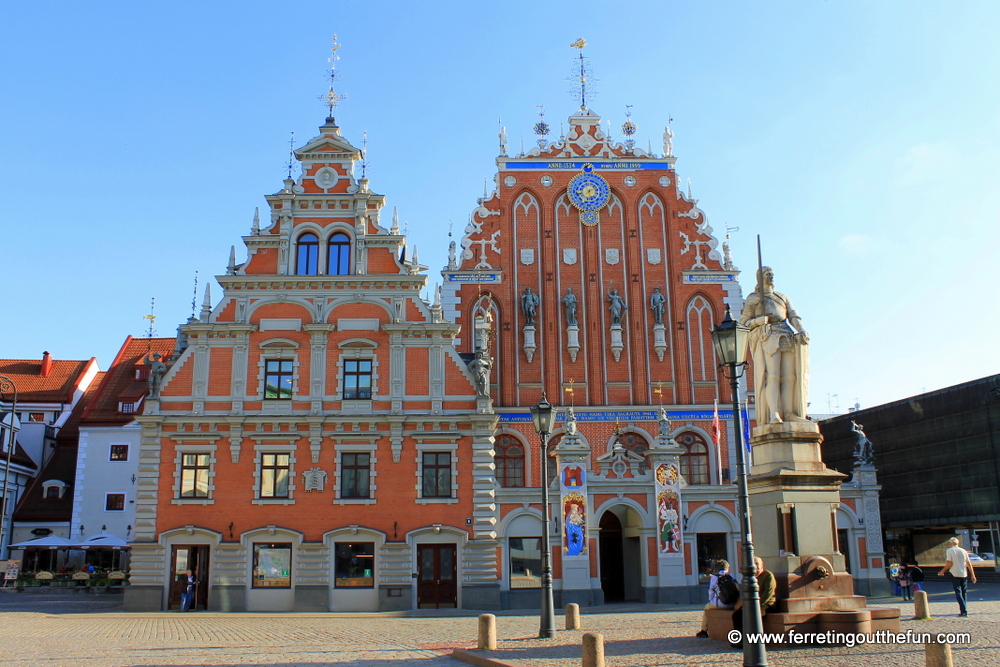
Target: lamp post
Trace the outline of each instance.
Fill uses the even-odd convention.
[[[541,439],[541,452],[540,463],[541,467],[543,528],[542,535],[541,555],[542,571],[539,638],[554,638],[555,628],[550,538],[549,501],[548,493],[549,486],[546,443],[548,436],[551,432],[555,414],[553,407],[547,400],[543,392],[541,400],[538,405],[531,408],[531,414],[535,429]]]
[[[734,437],[737,461],[737,477],[739,494],[738,505],[741,526],[743,555],[741,591],[744,635],[743,648],[745,667],[764,667],[768,665],[765,644],[759,639],[763,629],[758,582],[755,573],[747,476],[746,453],[744,449],[742,419],[740,411],[739,380],[745,370],[747,359],[748,327],[732,319],[728,308],[724,319],[711,333],[720,367],[728,367],[728,375],[732,392]],[[757,634],[757,641],[753,643],[744,640],[747,634]]]
[[[5,416],[2,421],[2,425],[6,430],[7,439],[6,466],[4,472],[2,499],[0,503],[0,547],[7,549],[7,555],[9,555],[10,532],[6,530],[8,509],[8,484],[11,468],[11,459],[15,444],[15,434],[20,428],[20,424],[16,415],[17,397],[17,389],[15,384],[9,377],[0,375],[0,400],[5,393],[13,392],[13,399],[9,419]]]

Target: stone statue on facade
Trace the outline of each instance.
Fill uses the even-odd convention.
[[[469,368],[474,375],[476,388],[479,397],[489,397],[490,374],[492,362],[488,353],[485,347],[480,347],[475,351],[475,356],[469,364]]]
[[[806,421],[808,384],[808,336],[788,297],[774,290],[774,272],[769,266],[758,269],[758,281],[756,290],[750,294],[745,302],[740,321],[750,328],[749,341],[750,351],[754,364],[754,385],[756,392],[756,411],[758,424]]]
[[[669,157],[673,156],[672,142],[674,134],[668,124],[664,129],[663,138],[663,145],[664,157]]]
[[[660,288],[657,286],[650,297],[650,309],[652,310],[656,324],[663,324],[664,309],[665,303],[665,296],[660,292]]]
[[[578,434],[577,426],[577,422],[574,411],[572,406],[567,408],[565,427],[566,435],[574,436]]]
[[[533,292],[530,287],[526,287],[524,293],[521,298],[521,307],[526,319],[526,324],[530,326],[534,326],[538,307],[540,303],[538,295]]]
[[[151,355],[147,354],[143,362],[149,369],[147,383],[150,398],[158,398],[162,379],[167,370],[166,364],[161,361],[161,356],[158,352]]]
[[[852,430],[856,435],[856,444],[854,452],[855,465],[873,465],[874,461],[874,457],[873,444],[867,437],[863,430],[864,426],[852,421]]]
[[[577,325],[577,318],[576,314],[577,306],[577,298],[571,288],[567,288],[567,294],[563,297],[562,301],[564,308],[566,322],[568,326],[573,326]]]
[[[621,323],[623,312],[627,307],[623,298],[618,293],[617,289],[612,289],[608,298],[612,321],[612,325],[620,325]]]
[[[668,416],[665,408],[661,407],[659,411],[658,424],[659,422],[659,436],[666,438],[670,436],[671,423]]]

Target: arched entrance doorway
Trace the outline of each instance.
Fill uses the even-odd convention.
[[[640,518],[635,511],[627,507],[617,507],[605,511],[599,520],[599,560],[601,585],[606,603],[640,600],[640,590],[642,579],[640,529]]]

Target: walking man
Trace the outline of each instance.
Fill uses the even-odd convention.
[[[947,562],[937,576],[944,576],[946,572],[951,572],[953,585],[960,612],[959,616],[968,617],[967,600],[967,587],[970,577],[973,584],[977,582],[976,576],[967,552],[960,545],[960,538],[954,536],[948,541],[949,547],[946,553]]]

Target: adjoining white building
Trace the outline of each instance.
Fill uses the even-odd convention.
[[[6,386],[0,399],[0,411],[9,412],[16,399],[16,412],[20,427],[14,438],[14,447],[8,452],[11,435],[6,428],[0,428],[0,556],[8,557],[8,545],[15,541],[53,534],[54,529],[46,525],[25,526],[23,530],[13,531],[12,522],[15,507],[20,509],[26,500],[29,483],[49,464],[58,451],[57,438],[99,373],[97,359],[66,361],[55,360],[45,351],[41,360],[0,360],[0,375],[10,381],[10,387]],[[56,482],[39,489],[51,502],[63,498],[70,483],[65,480],[52,480]]]

